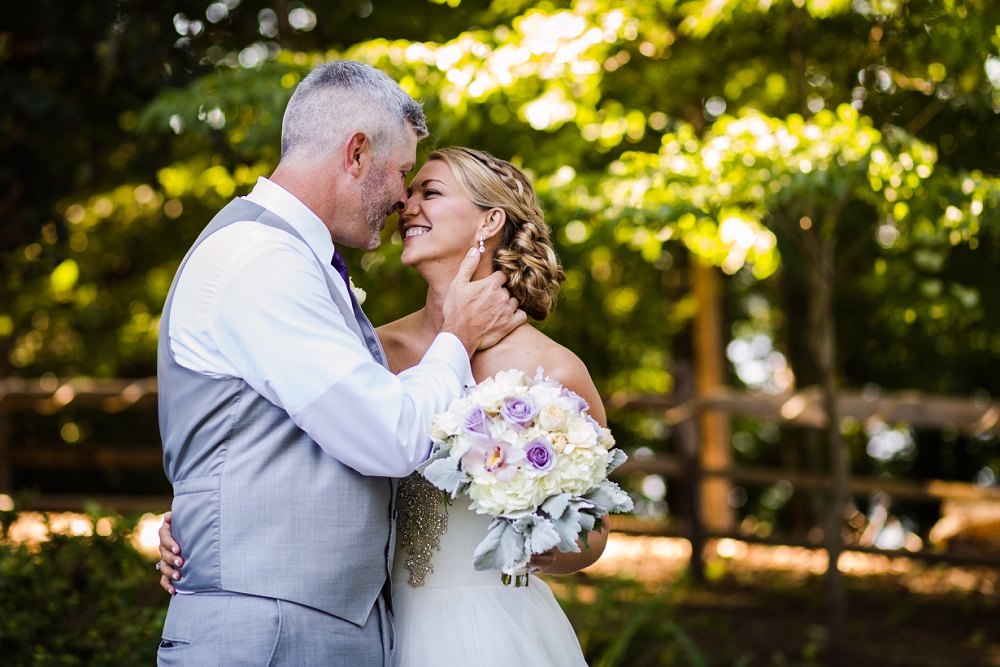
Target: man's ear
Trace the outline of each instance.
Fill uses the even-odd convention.
[[[482,225],[481,234],[487,238],[491,238],[500,233],[506,221],[506,213],[503,209],[495,208],[488,211]]]
[[[344,147],[343,157],[344,161],[344,168],[347,173],[356,178],[360,177],[361,173],[371,160],[371,143],[367,136],[362,132],[356,132],[349,137]]]

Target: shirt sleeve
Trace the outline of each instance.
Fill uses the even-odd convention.
[[[466,347],[452,334],[439,334],[418,365],[396,376],[373,360],[366,346],[349,327],[331,298],[319,265],[290,244],[272,247],[243,263],[220,292],[211,331],[220,353],[254,390],[288,412],[292,420],[330,455],[360,473],[373,476],[406,477],[429,455],[431,420],[474,382]]]

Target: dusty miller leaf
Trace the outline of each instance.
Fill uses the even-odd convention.
[[[606,474],[608,475],[626,461],[628,457],[626,453],[620,449],[616,448],[609,451],[610,458],[609,459],[606,470]]]
[[[553,519],[558,519],[565,511],[573,497],[570,493],[563,493],[549,498],[542,504],[540,509]]]
[[[601,484],[584,494],[584,498],[593,503],[596,509],[600,510],[600,514],[628,512],[634,508],[631,498],[618,485],[606,479]]]
[[[424,477],[436,487],[450,494],[455,499],[464,484],[469,480],[467,474],[459,469],[459,459],[442,458],[429,463],[423,470]]]
[[[486,537],[476,548],[473,559],[473,565],[476,570],[487,570],[491,569],[514,570],[526,565],[531,555],[525,548],[525,536],[518,532],[510,521],[499,518],[494,520],[490,527]]]

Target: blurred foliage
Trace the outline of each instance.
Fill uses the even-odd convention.
[[[578,634],[589,664],[598,667],[625,666],[812,667],[827,664],[822,577],[782,568],[768,569],[748,556],[745,560],[712,556],[708,564],[711,586],[695,586],[674,570],[664,569],[658,578],[599,577],[583,574],[546,578]],[[913,564],[906,573],[852,574],[846,577],[850,603],[851,665],[990,665],[990,650],[997,637],[994,621],[999,613],[992,594],[946,585],[959,576],[994,580],[993,571]],[[785,550],[784,558],[794,560],[791,550]],[[782,551],[781,547],[771,550],[772,558]],[[657,560],[652,555],[643,565]]]
[[[119,523],[108,536],[91,537],[56,535],[34,548],[6,540],[6,532],[0,540],[0,652],[5,666],[18,667],[61,665],[85,665],[89,667],[116,667],[122,665],[153,664],[169,597],[164,594],[151,574],[151,562],[133,548],[123,524]],[[5,528],[15,515],[8,511],[4,519]]]
[[[0,116],[4,124],[0,178],[10,195],[0,205],[4,225],[0,328],[14,372],[137,376],[153,373],[157,320],[172,273],[199,230],[230,197],[246,192],[275,166],[282,109],[293,89],[314,64],[328,58],[355,58],[381,67],[424,103],[432,134],[421,150],[449,144],[473,145],[524,166],[535,178],[568,277],[559,306],[543,329],[585,359],[601,391],[671,391],[671,358],[688,348],[682,337],[696,308],[685,269],[694,254],[728,273],[726,304],[733,337],[754,335],[744,304],[763,299],[771,313],[767,335],[785,355],[801,387],[817,380],[804,332],[808,298],[802,234],[835,238],[840,380],[847,386],[911,387],[946,393],[1000,392],[1000,261],[996,174],[1000,169],[1000,7],[984,0],[692,0],[560,0],[537,3],[518,0],[304,2],[79,2],[72,11],[51,2],[19,1],[0,26]],[[422,305],[423,281],[399,264],[400,244],[389,225],[381,249],[347,257],[357,284],[378,296],[365,305],[376,325],[401,316]],[[634,444],[660,439],[644,419],[627,420]],[[986,449],[953,474],[966,479],[982,466],[1000,464]]]

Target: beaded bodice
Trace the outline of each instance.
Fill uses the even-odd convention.
[[[449,517],[441,509],[443,498],[442,492],[431,484],[419,473],[415,472],[399,482],[396,501],[397,515],[397,535],[398,547],[402,552],[400,556],[406,555],[403,564],[409,574],[408,583],[413,586],[422,586],[428,573],[433,572],[432,559],[433,551],[440,548],[440,540],[447,530]]]
[[[471,502],[467,497],[461,496],[445,505],[443,493],[415,474],[401,481],[397,493],[397,540],[392,576],[394,586],[407,586],[433,588],[443,588],[490,586],[502,586],[499,572],[495,570],[476,571],[472,564],[475,550],[487,534],[492,518],[469,509]]]

